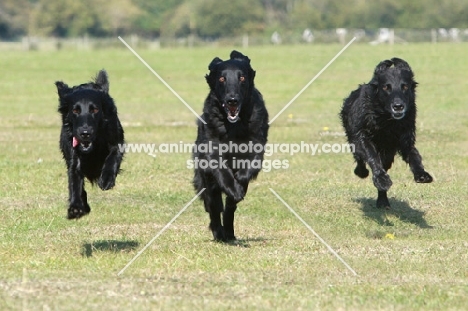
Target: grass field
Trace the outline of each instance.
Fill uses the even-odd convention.
[[[289,168],[262,172],[236,213],[236,234],[239,241],[232,245],[213,242],[208,227],[208,217],[198,199],[121,275],[116,275],[195,195],[191,185],[192,171],[185,167],[190,154],[158,154],[155,158],[143,153],[127,153],[115,189],[105,192],[86,184],[92,214],[77,221],[66,221],[67,197],[66,170],[58,148],[60,118],[56,110],[58,103],[54,82],[59,79],[73,85],[88,81],[101,68],[107,69],[110,77],[110,92],[116,102],[128,143],[193,143],[196,133],[195,116],[125,48],[99,51],[3,52],[0,58],[0,209],[0,310],[9,310],[344,310],[462,310],[468,305],[468,138],[467,44],[373,46],[353,44],[270,126],[270,143],[345,143],[338,117],[342,101],[358,84],[369,81],[375,65],[381,60],[397,56],[407,60],[413,68],[418,82],[417,146],[423,156],[426,169],[436,178],[433,184],[415,184],[407,166],[399,157],[390,171],[394,184],[389,193],[392,211],[374,209],[377,192],[370,179],[360,180],[352,174],[354,166],[351,154],[290,155],[277,153],[267,159],[289,160]],[[342,48],[338,45],[312,45],[304,46],[256,47],[241,51],[250,57],[257,73],[256,86],[263,93],[271,118]],[[208,89],[204,77],[212,57],[227,58],[232,47],[211,48],[143,50],[137,52],[199,113]],[[359,275],[353,276],[268,189],[273,188]]]

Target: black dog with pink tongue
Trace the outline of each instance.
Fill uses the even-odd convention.
[[[84,188],[84,180],[85,176],[92,184],[96,182],[103,191],[114,187],[117,174],[119,174],[123,153],[118,146],[124,144],[124,132],[117,115],[117,110],[113,100],[109,94],[109,85],[108,76],[105,70],[101,70],[96,77],[95,81],[71,87],[60,81],[56,82],[59,99],[59,105],[58,110],[62,117],[62,125],[60,137],[60,148],[67,166],[68,174],[69,198],[68,219],[79,218],[91,212],[87,200],[87,194]]]

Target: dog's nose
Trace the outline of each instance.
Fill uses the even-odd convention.
[[[227,104],[231,106],[234,106],[238,104],[238,100],[236,98],[232,97],[231,99],[230,97],[227,101]]]
[[[86,140],[90,139],[90,138],[92,134],[92,130],[88,128],[85,128],[80,131],[79,130],[79,135],[82,140]]]
[[[396,112],[398,112],[403,111],[405,107],[404,106],[402,103],[396,103],[392,105],[392,109]]]
[[[90,134],[88,131],[84,131],[79,135],[84,139],[89,139],[91,135]]]

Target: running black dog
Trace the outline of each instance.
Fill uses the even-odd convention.
[[[55,83],[58,91],[59,101],[58,110],[62,117],[62,125],[60,137],[60,148],[67,166],[68,172],[69,198],[68,219],[79,218],[91,212],[87,200],[87,194],[84,188],[84,176],[92,183],[97,182],[102,191],[110,189],[115,185],[116,176],[119,172],[123,154],[118,145],[124,143],[124,132],[117,115],[117,110],[113,100],[108,93],[110,88],[106,71],[101,70],[93,82],[71,87],[64,83],[59,81]]]
[[[202,117],[206,124],[198,120],[198,133],[193,154],[195,173],[193,183],[197,193],[205,188],[200,197],[204,202],[205,211],[210,215],[210,228],[215,240],[220,241],[235,240],[234,229],[234,213],[237,207],[237,203],[245,197],[250,180],[255,179],[262,168],[263,155],[268,133],[268,114],[261,94],[254,86],[255,71],[250,67],[250,59],[239,52],[232,50],[229,60],[223,61],[216,57],[209,65],[209,74],[205,76],[211,91],[205,101]],[[226,194],[225,209],[223,205],[222,193]],[[239,148],[250,144],[249,150]],[[221,213],[223,213],[223,220],[221,223]]]
[[[372,80],[367,84],[360,85],[358,89],[352,92],[344,102],[340,115],[349,143],[354,145],[354,157],[357,163],[354,173],[361,178],[366,178],[369,174],[366,164],[371,168],[373,176],[373,182],[378,191],[377,207],[390,208],[387,192],[391,186],[392,182],[387,172],[391,167],[397,152],[401,155],[404,161],[408,163],[417,183],[430,183],[434,179],[424,169],[421,156],[415,146],[416,138],[415,134],[416,130],[415,122],[416,116],[415,91],[417,84],[414,80],[413,72],[407,62],[398,58],[393,58],[379,63],[375,69]]]

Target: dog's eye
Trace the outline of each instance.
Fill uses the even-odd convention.
[[[93,112],[94,114],[99,112],[99,109],[97,108],[92,108],[91,110],[92,114]]]
[[[240,76],[239,79],[240,82],[244,82],[245,80],[245,76]]]
[[[408,90],[408,85],[407,84],[403,84],[402,86],[402,90],[404,90],[404,91]]]
[[[80,109],[79,108],[75,108],[71,111],[75,114],[79,114],[80,113]]]
[[[220,77],[219,80],[219,82],[224,83],[225,82],[225,78],[224,77]]]
[[[388,85],[385,85],[381,88],[385,91],[391,91],[391,86],[387,84]]]

